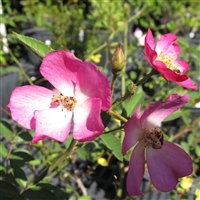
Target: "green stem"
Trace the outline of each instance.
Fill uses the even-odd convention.
[[[114,118],[124,122],[127,122],[128,120],[119,114],[111,110],[108,110],[107,113],[108,114]]]
[[[117,77],[116,73],[115,75],[114,73],[111,85],[111,87],[112,95],[114,93],[114,89]]]
[[[22,65],[21,64],[14,55],[10,49],[9,50],[9,54],[10,54],[12,58],[16,63],[19,67],[22,74],[26,79],[30,85],[34,85],[32,81],[29,76],[28,76],[24,70]]]
[[[158,74],[158,72],[154,69],[152,69],[150,73],[146,75],[146,76],[136,83],[136,86],[138,86],[142,84],[148,80],[152,75]]]
[[[69,156],[77,142],[76,140],[72,139],[72,141],[69,147],[66,152],[59,157],[49,168],[48,171],[48,173],[52,171],[58,166],[60,166],[58,165],[62,162]]]

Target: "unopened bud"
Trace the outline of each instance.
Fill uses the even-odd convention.
[[[128,93],[133,95],[135,92],[137,87],[134,83],[130,83],[127,87],[127,89]]]
[[[126,63],[126,59],[122,50],[122,46],[120,43],[112,56],[111,61],[110,61],[113,71],[113,73],[119,72],[120,71],[125,67]]]

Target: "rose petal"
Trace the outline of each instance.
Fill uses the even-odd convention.
[[[60,51],[56,51],[48,53],[44,58],[41,65],[40,70],[41,74],[60,92],[65,96],[74,96],[74,85],[76,82],[76,76],[78,68],[82,65],[82,61],[75,57],[73,53],[64,51],[65,50],[58,50]]]
[[[178,82],[176,83],[183,87],[190,89],[192,89],[193,90],[198,88],[198,85],[197,84],[193,84],[191,78],[188,77],[188,79],[184,81],[180,82]]]
[[[176,94],[171,94],[167,99],[165,102],[155,102],[147,106],[145,110],[144,109],[144,113],[141,118],[141,123],[143,128],[149,128],[149,129],[153,128],[157,126],[167,117],[174,112],[182,107],[188,102],[190,98],[189,95],[185,94],[187,95],[180,96]]]
[[[100,72],[96,65],[93,64],[89,62],[83,62],[82,64],[83,66],[78,70],[77,77],[76,91],[75,91],[77,99],[82,99],[82,101],[86,100],[89,97],[95,97],[101,99],[102,103],[102,110],[108,110],[110,107],[112,103],[110,86],[107,77],[101,72]]]
[[[181,148],[174,144],[167,141],[164,141],[164,146],[160,149],[155,149],[151,148],[147,149],[146,156],[149,173],[152,184],[154,185],[156,189],[162,192],[168,192],[174,189],[176,186],[178,182],[178,178],[179,178],[190,175],[192,172],[192,162],[189,156]]]
[[[122,145],[122,154],[125,155],[128,150],[137,143],[139,139],[143,136],[143,131],[140,122],[141,113],[140,112],[140,105],[136,110],[135,112],[129,120],[125,123],[124,128],[125,132],[125,136]]]
[[[149,47],[153,50],[155,50],[155,46],[154,37],[153,37],[151,29],[148,29],[148,31],[145,38],[145,48],[147,43]]]
[[[156,45],[156,51],[158,54],[158,56],[161,52],[162,51],[163,53],[167,53],[171,52],[171,47],[172,49],[173,50],[178,50],[176,44],[174,49],[173,46],[170,45],[174,45],[173,44],[177,38],[177,36],[173,34],[169,33],[170,34],[165,34],[161,36],[160,41],[159,39]],[[179,54],[179,52],[176,52],[176,54]]]
[[[134,195],[140,196],[144,196],[140,189],[140,185],[141,186],[144,174],[144,165],[145,161],[144,150],[144,146],[143,142],[139,142],[135,147],[132,153],[130,160],[128,173],[126,183],[127,190],[129,195],[132,196],[136,196]]]
[[[35,127],[35,121],[33,117],[34,115],[34,111],[37,110],[41,110],[50,108],[51,101],[53,96],[54,92],[45,88],[38,86],[21,86],[23,87],[18,87],[13,91],[11,95],[9,104],[6,106],[10,108],[10,109],[12,117],[14,120],[24,127],[28,129],[34,129]]]
[[[35,111],[34,116],[35,116],[36,124],[36,128],[34,137],[32,141],[31,140],[31,144],[35,143],[40,140],[43,140],[44,138],[48,138],[61,142],[65,141],[69,134],[71,125],[72,113],[71,111],[65,111],[64,109],[62,112],[60,107],[57,108],[53,108],[46,110],[39,111]]]
[[[74,111],[74,121],[73,138],[81,142],[90,141],[97,137],[103,132],[104,128],[100,115],[101,109],[101,100],[96,98],[92,98],[88,99],[81,104],[76,107]]]
[[[180,70],[181,70],[181,74],[184,74],[188,71],[189,67],[187,62],[182,60],[177,60],[176,63],[179,64]]]

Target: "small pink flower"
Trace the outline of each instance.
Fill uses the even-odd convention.
[[[109,83],[105,75],[102,74],[95,65],[89,62],[84,62],[74,56],[75,54],[61,50],[49,53],[44,57],[40,69],[40,73],[57,89],[51,90],[38,86],[24,86],[16,88],[12,93],[8,106],[11,112],[12,118],[22,126],[28,129],[35,129],[35,134],[31,144],[43,139],[48,138],[62,142],[67,138],[71,128],[73,133],[73,138],[79,141],[90,141],[101,134],[105,130],[100,115],[102,109],[104,111],[110,108],[112,102],[111,97],[111,91]]]
[[[127,178],[127,190],[129,195],[133,196],[137,195],[142,197],[143,195],[140,189],[140,186],[142,182],[144,173],[144,165],[146,159],[149,174],[152,183],[157,190],[164,192],[168,192],[172,190],[176,187],[179,178],[186,176],[192,173],[192,162],[189,156],[178,146],[170,142],[164,140],[161,130],[156,127],[168,116],[177,110],[182,107],[189,101],[189,95],[180,96],[176,94],[171,94],[165,102],[155,102],[146,107],[143,114],[140,113],[140,105],[134,114],[124,126],[125,134],[122,147],[122,152],[124,156],[128,150],[135,145],[134,149],[131,156]]]
[[[185,74],[188,70],[189,66],[188,65],[185,61],[181,60],[177,60],[178,57],[180,53],[180,49],[179,45],[175,42],[177,38],[177,36],[173,34],[168,34],[162,35],[159,41],[155,45],[154,39],[152,33],[150,29],[148,29],[148,32],[145,39],[145,48],[144,53],[148,61],[152,66],[155,70],[156,70],[168,81],[172,81],[186,88],[191,89],[195,89],[198,87],[197,84],[192,84],[192,82],[190,78],[186,75]]]

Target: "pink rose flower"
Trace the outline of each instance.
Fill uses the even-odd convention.
[[[179,178],[186,176],[192,173],[192,162],[188,154],[183,151],[180,147],[170,142],[164,140],[162,132],[157,126],[168,116],[177,110],[182,107],[189,101],[189,95],[180,96],[176,94],[171,94],[165,102],[155,102],[146,107],[143,114],[140,113],[140,105],[133,115],[124,126],[125,134],[122,146],[122,152],[124,156],[128,150],[135,145],[134,149],[131,156],[127,178],[127,190],[129,195],[133,196],[137,195],[142,197],[143,195],[140,189],[140,186],[142,182],[145,168],[144,166],[146,160],[151,182],[157,190],[164,192],[168,192],[172,190],[176,187]]]
[[[189,66],[188,65],[185,61],[177,59],[180,53],[180,46],[175,42],[177,38],[177,36],[173,34],[168,34],[162,35],[159,41],[155,45],[154,39],[152,33],[150,29],[148,29],[148,32],[145,38],[145,46],[144,53],[148,61],[154,69],[158,71],[167,81],[172,81],[186,88],[191,89],[195,89],[198,87],[197,84],[192,84],[192,82],[190,78],[186,75],[185,74],[188,70]]]
[[[110,85],[105,75],[98,70],[97,66],[89,62],[84,62],[77,58],[72,53],[61,50],[58,50],[47,54],[44,58],[41,65],[40,70],[41,74],[57,89],[51,90],[38,86],[23,86],[17,88],[12,92],[8,106],[11,112],[12,118],[22,126],[28,129],[35,129],[35,134],[31,144],[43,139],[48,138],[62,142],[67,138],[71,128],[73,133],[73,138],[81,142],[90,141],[99,136],[103,132],[104,128],[100,115],[101,111],[106,111],[110,107],[112,102]]]

